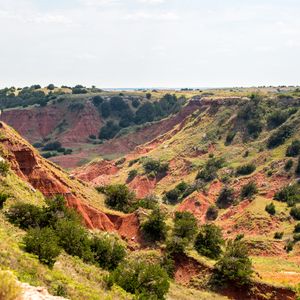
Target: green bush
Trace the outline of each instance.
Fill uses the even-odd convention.
[[[184,212],[177,212],[175,213],[174,226],[173,234],[178,237],[182,238],[183,239],[193,240],[197,232],[197,221],[192,213],[186,211]]]
[[[267,121],[268,127],[271,129],[275,128],[281,125],[282,124],[287,120],[289,116],[288,112],[280,110],[276,110],[268,116]]]
[[[165,176],[169,168],[169,164],[166,162],[161,162],[161,161],[150,158],[147,158],[143,163],[143,167],[146,174],[152,174],[156,177],[157,176]]]
[[[226,208],[230,206],[234,203],[234,191],[233,189],[228,187],[229,186],[225,186],[221,191],[217,199],[216,203],[218,208]]]
[[[118,285],[128,292],[135,295],[137,299],[165,299],[165,296],[169,289],[169,281],[167,272],[159,265],[155,264],[149,264],[149,263],[133,259],[131,259],[120,264],[117,269],[112,272],[107,279],[108,286],[110,287],[114,284]]]
[[[138,174],[138,171],[134,169],[132,170],[130,170],[128,174],[127,182],[131,182]]]
[[[299,184],[292,184],[294,185],[289,185],[282,188],[282,189],[275,193],[274,198],[276,200],[284,202],[287,202],[289,206],[292,206],[297,203],[300,202],[300,188]]]
[[[216,178],[217,176],[217,171],[223,167],[224,165],[224,159],[222,158],[217,158],[213,157],[209,159],[204,166],[198,173],[196,177],[196,179],[200,179],[204,181],[205,182],[209,182]]]
[[[276,213],[276,208],[274,204],[275,203],[271,203],[267,205],[266,204],[265,211],[267,212],[271,215],[275,215]]]
[[[7,271],[0,271],[0,300],[15,300],[20,298],[22,290],[16,280],[16,277],[11,273]]]
[[[300,223],[296,224],[294,229],[294,233],[300,233]]]
[[[234,240],[230,240],[227,242],[225,251],[223,255],[219,260],[215,266],[215,278],[218,284],[231,283],[242,286],[250,283],[254,272],[252,268],[252,263],[249,257],[247,247],[244,241],[240,239],[236,239]]]
[[[56,234],[59,239],[58,243],[67,253],[73,256],[77,256],[85,261],[92,261],[93,256],[91,251],[90,244],[90,240],[88,236],[87,232],[81,225],[76,222],[67,220],[58,220],[55,225],[55,230]]]
[[[196,238],[194,246],[197,252],[202,255],[213,259],[218,259],[222,252],[221,246],[223,245],[224,241],[222,235],[221,229],[217,226],[213,224],[205,224],[200,227],[200,230]]]
[[[242,187],[241,192],[240,194],[242,199],[247,198],[252,198],[256,193],[257,195],[258,190],[257,186],[255,182],[250,182],[248,183]]]
[[[116,124],[112,121],[108,121],[106,125],[105,126],[101,128],[99,135],[99,139],[111,139],[116,136],[120,129],[119,125]]]
[[[0,209],[3,209],[4,204],[9,197],[9,195],[4,193],[0,193]]]
[[[130,210],[130,212],[134,211],[140,207],[142,208],[149,209],[153,210],[159,207],[159,200],[157,196],[153,195],[149,195],[135,203],[136,204],[132,206]]]
[[[293,239],[295,243],[299,241],[300,241],[300,233],[296,233],[293,235]]]
[[[282,239],[284,233],[282,232],[276,232],[274,235],[274,239]]]
[[[291,159],[289,159],[285,164],[284,168],[286,172],[290,171],[293,166],[293,160]]]
[[[267,144],[268,148],[271,149],[283,144],[285,141],[287,139],[292,135],[294,127],[293,129],[292,125],[284,125],[281,127],[269,137]]]
[[[146,239],[150,241],[161,241],[165,240],[167,231],[167,226],[165,222],[165,215],[157,208],[152,211],[152,212],[149,217],[148,220],[141,225],[141,229]]]
[[[44,151],[57,151],[62,148],[62,144],[60,142],[56,141],[56,142],[47,143],[42,149]]]
[[[110,235],[106,233],[100,236],[95,236],[91,242],[91,250],[93,254],[94,260],[100,267],[105,269],[112,270],[116,268],[119,264],[126,256],[126,251],[123,245],[116,236]]]
[[[42,209],[34,205],[25,203],[17,203],[9,208],[9,209],[6,213],[6,215],[9,221],[13,224],[21,228],[22,229],[26,229],[38,227],[42,222],[43,217],[43,213]]]
[[[2,176],[6,176],[9,170],[9,166],[10,167],[9,163],[3,160],[0,160],[0,173]]]
[[[236,132],[234,131],[230,131],[227,135],[225,141],[225,145],[230,145],[235,137],[236,136]]]
[[[300,206],[295,206],[291,208],[290,215],[296,220],[300,220]]]
[[[206,214],[206,219],[212,221],[217,219],[218,215],[218,208],[214,205],[210,205],[212,206],[209,206],[207,211]]]
[[[236,175],[238,176],[249,175],[255,171],[256,170],[256,166],[254,164],[250,163],[250,164],[243,165],[238,167],[236,170]]]
[[[108,206],[112,208],[120,211],[127,212],[130,210],[130,206],[136,202],[136,197],[134,192],[130,191],[128,187],[125,185],[121,184],[117,184],[115,185],[111,185],[105,188],[105,192],[106,196],[105,203]]]
[[[294,246],[294,242],[290,240],[289,239],[286,243],[285,247],[284,248],[286,251],[288,253],[292,251]]]
[[[196,187],[188,184],[183,181],[184,182],[179,183],[175,188],[167,192],[166,193],[164,197],[164,202],[174,205],[180,202],[185,198],[195,191]]]
[[[24,238],[25,250],[30,253],[32,253],[38,256],[38,258],[41,262],[50,266],[53,266],[56,260],[56,257],[61,253],[61,249],[58,245],[59,240],[57,235],[52,229],[48,228],[34,228],[30,229]]]
[[[291,145],[287,148],[286,152],[286,156],[291,157],[295,157],[299,155],[300,153],[300,142],[299,140],[296,140],[292,141]]]

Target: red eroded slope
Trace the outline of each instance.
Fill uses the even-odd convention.
[[[137,214],[123,215],[119,215],[107,214],[89,204],[90,200],[98,197],[97,193],[82,184],[78,181],[69,178],[69,175],[50,162],[44,159],[24,140],[15,132],[5,124],[1,122],[0,125],[2,151],[3,155],[10,163],[12,170],[21,178],[29,183],[34,189],[39,189],[47,198],[59,194],[63,195],[66,199],[70,207],[74,207],[82,216],[86,225],[92,229],[96,229],[119,232],[122,237],[131,240],[139,241],[140,237],[139,228],[139,220]]]
[[[14,109],[4,111],[0,118],[10,126],[11,126],[32,143],[38,141],[40,141],[50,135],[51,135],[61,142],[65,146],[72,146],[73,143],[85,143],[90,135],[98,135],[102,122],[96,109],[90,102],[84,102],[84,108],[76,111],[69,108],[69,101],[68,103],[50,104],[45,107],[35,107],[28,109]]]

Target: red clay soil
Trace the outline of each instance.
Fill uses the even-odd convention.
[[[240,300],[263,300],[267,299],[272,300],[296,300],[297,297],[295,292],[285,288],[276,287],[266,284],[257,282],[253,282],[249,288],[245,287],[239,289],[237,286],[231,285],[225,288],[218,290],[217,292],[231,299]],[[174,256],[175,263],[175,267],[174,278],[176,282],[183,285],[188,286],[192,279],[196,277],[202,278],[206,275],[211,275],[213,271],[213,268],[203,264],[193,258],[189,257],[185,254],[182,254]]]
[[[79,181],[70,179],[69,175],[50,162],[44,159],[24,140],[5,124],[1,122],[0,129],[3,136],[1,139],[1,144],[3,148],[4,157],[10,162],[11,168],[20,178],[29,183],[34,189],[38,189],[47,197],[52,197],[59,194],[65,197],[69,206],[75,208],[82,216],[87,227],[93,229],[97,229],[114,232],[119,232],[121,236],[129,240],[135,241],[139,241],[139,223],[137,215],[134,214],[121,216],[117,215],[107,214],[98,209],[96,209],[86,203],[84,192],[88,187],[83,186]]]
[[[84,108],[79,111],[73,111],[67,107],[69,103],[59,105],[53,104],[48,105],[45,107],[35,107],[28,109],[21,109],[5,110],[2,114],[0,119],[11,126],[32,143],[41,140],[49,135],[53,135],[65,146],[72,146],[73,143],[85,143],[90,135],[98,135],[102,122],[96,109],[90,102],[84,102]]]
[[[206,212],[208,208],[212,203],[209,199],[209,198],[204,195],[201,193],[196,193],[196,194],[189,198],[185,200],[178,206],[177,211],[188,211],[192,213],[196,218],[199,222],[201,224],[205,223],[206,219]]]
[[[151,180],[146,176],[136,176],[128,185],[131,190],[135,191],[136,194],[138,198],[143,198],[148,195],[150,195],[153,191],[155,187],[156,183],[156,179],[152,180]]]
[[[118,167],[115,166],[114,162],[109,161],[105,160],[100,160],[102,161],[93,162],[81,168],[74,170],[73,174],[78,178],[84,181],[89,182],[93,185],[96,186],[102,185],[106,185],[109,183],[110,175],[114,175],[119,171]]]

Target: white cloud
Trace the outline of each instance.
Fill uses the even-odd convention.
[[[127,20],[144,20],[163,21],[176,21],[180,19],[179,15],[177,13],[173,12],[153,12],[139,11],[137,12],[131,13],[124,16],[124,19]]]

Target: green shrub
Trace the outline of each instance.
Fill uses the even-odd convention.
[[[150,241],[161,241],[165,240],[167,231],[167,227],[165,221],[165,217],[163,213],[157,208],[152,211],[152,212],[149,217],[148,220],[141,225],[141,229],[146,239]]]
[[[99,107],[104,101],[104,100],[101,96],[97,95],[98,96],[94,96],[92,99],[92,102],[95,107]]]
[[[230,131],[227,135],[225,141],[225,145],[230,145],[235,137],[236,136],[236,132],[234,131]]]
[[[123,245],[116,236],[113,236],[105,233],[104,235],[94,237],[91,243],[91,250],[93,254],[94,260],[100,267],[105,269],[112,270],[116,268],[120,262],[124,259],[126,255],[126,251]]]
[[[85,261],[92,261],[93,256],[90,247],[90,241],[86,230],[79,224],[77,222],[65,220],[58,220],[55,225],[55,230],[56,234],[59,239],[58,243],[69,255],[77,256]]]
[[[300,233],[300,223],[296,224],[294,229],[294,233]]]
[[[267,121],[268,127],[271,129],[275,128],[279,126],[285,122],[288,118],[289,116],[288,112],[287,112],[280,110],[276,110],[268,116]]]
[[[248,183],[242,187],[241,192],[241,197],[242,199],[247,198],[251,198],[256,194],[257,194],[258,191],[257,186],[255,182],[250,182]]]
[[[0,160],[0,173],[2,176],[6,176],[9,170],[9,166],[10,167],[9,163],[3,160]]]
[[[298,140],[294,140],[291,145],[287,148],[286,152],[286,156],[291,157],[295,157],[299,155],[300,153],[300,141]]]
[[[19,299],[22,290],[18,284],[14,275],[7,271],[0,271],[0,300],[14,300]]]
[[[282,188],[282,189],[275,193],[274,198],[276,200],[284,202],[287,202],[289,206],[292,206],[297,203],[300,202],[300,191],[299,184],[292,184],[294,185],[289,185]]]
[[[269,137],[267,144],[268,148],[271,149],[283,144],[285,141],[287,139],[292,135],[294,127],[293,129],[292,125],[284,125],[281,127]]]
[[[140,207],[147,209],[149,209],[153,210],[157,208],[158,208],[159,204],[159,199],[154,195],[149,195],[135,203],[130,210],[130,212],[134,211]]]
[[[256,170],[256,166],[254,164],[250,163],[250,164],[243,165],[238,167],[236,170],[236,175],[238,176],[249,175],[255,171]]]
[[[134,192],[130,191],[128,187],[125,185],[121,184],[117,184],[115,185],[111,185],[105,188],[105,192],[106,196],[105,203],[108,206],[112,208],[120,211],[127,212],[130,210],[130,206],[136,202],[136,197]]]
[[[299,241],[300,241],[300,233],[296,233],[293,235],[293,239],[295,243]]]
[[[288,240],[284,248],[286,251],[288,253],[292,251],[294,246],[294,242],[290,240]]]
[[[234,191],[233,189],[228,187],[229,186],[225,186],[221,191],[217,199],[216,203],[218,208],[226,208],[230,206],[234,203]]]
[[[217,219],[218,215],[218,208],[214,205],[210,205],[212,206],[209,206],[207,211],[206,214],[206,219],[212,221]]]
[[[197,252],[202,255],[213,259],[218,259],[222,252],[221,246],[223,245],[224,241],[222,235],[221,229],[217,226],[213,224],[205,224],[200,227],[200,230],[196,238],[194,246]]]
[[[242,286],[250,283],[254,272],[252,268],[252,263],[249,257],[247,247],[244,241],[240,239],[236,239],[234,240],[230,240],[227,242],[225,251],[223,255],[220,259],[215,266],[215,278],[218,284],[231,283]]]
[[[9,208],[9,209],[6,213],[6,215],[9,221],[13,224],[21,228],[22,229],[26,229],[38,227],[42,222],[43,217],[43,213],[42,209],[34,205],[25,203],[17,203]]]
[[[108,286],[112,286],[114,284],[118,285],[128,292],[135,295],[139,299],[165,299],[165,296],[169,289],[169,284],[168,275],[166,271],[159,265],[155,264],[149,264],[149,263],[133,259],[131,259],[120,264],[117,269],[112,272],[107,279]]]
[[[58,245],[58,237],[52,229],[48,228],[34,228],[29,230],[27,234],[24,238],[25,250],[30,253],[32,253],[38,256],[38,258],[41,262],[50,266],[53,266],[56,260],[56,257],[61,253],[61,249]]]
[[[267,205],[266,204],[265,211],[267,212],[271,215],[275,215],[276,213],[276,208],[274,204],[275,203],[271,203]]]
[[[217,158],[213,157],[209,159],[204,166],[198,173],[196,177],[196,179],[200,179],[206,182],[210,182],[211,181],[217,177],[217,171],[223,167],[224,165],[224,159],[222,158]]]
[[[60,142],[56,141],[56,142],[47,143],[42,149],[44,151],[57,151],[62,148],[62,144]]]
[[[300,220],[300,206],[295,206],[291,208],[290,215],[296,220]]]
[[[293,166],[293,160],[291,159],[289,159],[285,164],[284,168],[286,172],[287,171],[290,171]]]
[[[131,182],[138,174],[138,171],[134,169],[132,170],[130,170],[128,174],[127,182]]]
[[[112,121],[108,121],[106,125],[101,128],[99,135],[99,139],[107,139],[105,140],[111,139],[117,135],[117,134],[120,130],[121,129],[118,124],[116,124]]]
[[[188,212],[184,211],[186,212],[177,212],[175,213],[174,226],[173,234],[178,237],[182,238],[183,239],[193,240],[194,237],[197,232],[197,221],[192,213]]]
[[[156,177],[157,176],[161,176],[159,177],[165,176],[169,168],[169,164],[166,162],[161,162],[161,161],[150,158],[147,158],[143,163],[143,167],[145,171],[146,174],[152,174]]]
[[[284,233],[282,232],[276,232],[274,235],[274,239],[282,239]]]
[[[185,198],[195,191],[196,187],[188,184],[183,181],[182,182],[178,184],[175,188],[167,192],[166,193],[164,197],[164,202],[174,205],[180,202]]]
[[[0,193],[0,209],[3,209],[4,204],[9,197],[9,195],[4,193]]]

